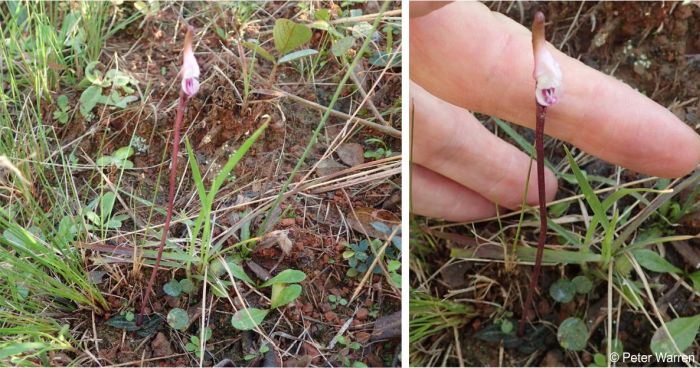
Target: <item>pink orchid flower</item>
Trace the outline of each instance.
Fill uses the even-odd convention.
[[[538,103],[543,106],[550,106],[555,104],[561,99],[561,90],[562,74],[559,65],[547,48],[544,31],[544,15],[539,12],[535,15],[533,26],[533,35],[532,39],[534,54],[534,65],[533,77],[536,81],[536,98]]]
[[[189,97],[195,96],[199,89],[199,80],[200,70],[194,55],[192,45],[193,31],[193,27],[189,26],[185,37],[184,48],[183,63],[181,73],[182,71],[182,91]]]

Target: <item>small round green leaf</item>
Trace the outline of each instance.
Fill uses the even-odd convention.
[[[588,331],[585,323],[580,318],[574,317],[569,317],[561,323],[558,329],[557,337],[560,344],[565,349],[573,351],[582,351],[586,346],[588,335]]]
[[[623,355],[624,350],[624,346],[621,340],[614,338],[613,340],[612,338],[611,351],[616,353],[621,356],[622,355]]]
[[[181,291],[188,294],[192,292],[194,288],[194,285],[191,280],[187,279],[183,279],[179,281],[179,285],[181,289]]]
[[[563,278],[558,280],[550,286],[549,292],[551,297],[556,301],[563,303],[567,303],[572,301],[575,295],[576,291],[576,286],[568,279]]]
[[[584,276],[576,276],[572,281],[572,282],[576,289],[576,292],[580,294],[586,294],[591,291],[593,287],[593,282],[592,284],[591,280]]]
[[[180,283],[174,279],[171,279],[170,281],[163,286],[163,289],[166,294],[170,296],[175,297],[179,296],[183,290]]]
[[[252,330],[261,323],[269,312],[269,310],[265,310],[256,308],[245,308],[247,309],[242,309],[235,313],[231,320],[232,326],[237,329],[242,330]]]
[[[186,311],[180,308],[174,308],[168,313],[167,317],[167,321],[169,325],[173,328],[177,330],[183,330],[188,326],[189,317]]]
[[[505,319],[507,320],[503,320],[500,327],[502,332],[505,334],[510,334],[513,330],[513,323],[509,320]]]

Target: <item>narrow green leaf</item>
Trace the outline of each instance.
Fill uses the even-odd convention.
[[[318,54],[318,51],[313,49],[305,49],[297,51],[296,51],[285,55],[278,60],[279,65],[280,64],[302,58],[304,57],[313,55]]]
[[[566,146],[564,146],[569,163],[584,196],[586,200],[593,210],[594,211],[594,215],[603,226],[606,229],[609,222],[606,214],[600,201],[590,185],[588,181],[578,166],[576,162]]]
[[[17,355],[31,351],[35,351],[46,347],[47,345],[43,343],[33,342],[28,342],[24,343],[11,343],[1,348],[0,349],[0,360],[11,356]]]
[[[116,199],[116,193],[110,191],[103,194],[100,200],[100,215],[102,221],[106,221],[113,209]]]
[[[517,145],[531,157],[535,157],[535,150],[533,146],[530,142],[517,132],[508,124],[498,118],[492,117],[493,120],[498,127],[509,137],[514,140]],[[545,158],[545,166],[555,173],[556,176],[559,177],[561,173],[557,171],[555,167]]]
[[[259,55],[265,59],[273,63],[277,63],[275,57],[270,54],[270,53],[257,43],[248,41],[240,43],[243,45],[243,46],[254,51],[255,55]]]
[[[544,249],[542,261],[542,265],[563,264],[571,264],[598,263],[603,259],[600,255],[588,252],[562,250]],[[534,262],[535,258],[536,248],[517,247],[516,252],[518,259],[525,261]],[[451,257],[458,258],[474,258],[474,249],[451,248]],[[493,251],[493,255],[483,259],[503,259],[503,248]]]
[[[217,194],[219,189],[240,160],[248,151],[263,132],[267,128],[269,124],[265,123],[253,133],[229,159],[220,172],[215,178],[208,195],[207,202],[213,204],[215,195]]]
[[[651,250],[647,249],[636,249],[631,252],[639,264],[646,269],[654,272],[665,273],[675,273],[679,274],[683,272],[683,271],[669,262],[658,254]]]
[[[202,176],[194,153],[190,143],[188,139],[185,139],[186,147],[188,154],[188,160],[190,167],[192,171],[193,178],[195,185],[200,201],[204,202],[207,198],[206,191],[204,185]]]

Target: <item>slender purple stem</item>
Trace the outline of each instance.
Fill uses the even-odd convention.
[[[525,324],[532,308],[532,304],[534,293],[538,283],[547,229],[547,211],[545,195],[544,166],[544,126],[547,106],[543,106],[536,102],[536,118],[535,141],[538,187],[540,222],[540,229],[534,269],[531,279],[519,326],[518,336],[523,337],[525,329]]]
[[[164,225],[155,264],[148,283],[142,302],[141,308],[136,320],[136,325],[139,326],[143,323],[143,318],[152,290],[160,264],[171,221],[173,209],[176,183],[177,161],[179,149],[180,133],[184,114],[184,110],[188,99],[183,90],[181,88],[179,98],[179,102],[177,110],[173,141],[172,153],[170,170],[169,183],[168,206]]]

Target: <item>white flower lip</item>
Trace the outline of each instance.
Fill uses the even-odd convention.
[[[559,65],[547,48],[547,45],[544,34],[544,15],[538,11],[533,22],[532,37],[534,56],[534,66],[533,77],[536,81],[536,90],[535,94],[538,103],[543,106],[550,106],[558,103],[561,97],[562,73]]]
[[[189,97],[195,96],[199,89],[199,80],[200,70],[192,49],[193,28],[189,26],[185,39],[183,58],[183,62],[181,71],[182,75],[182,91]]]

